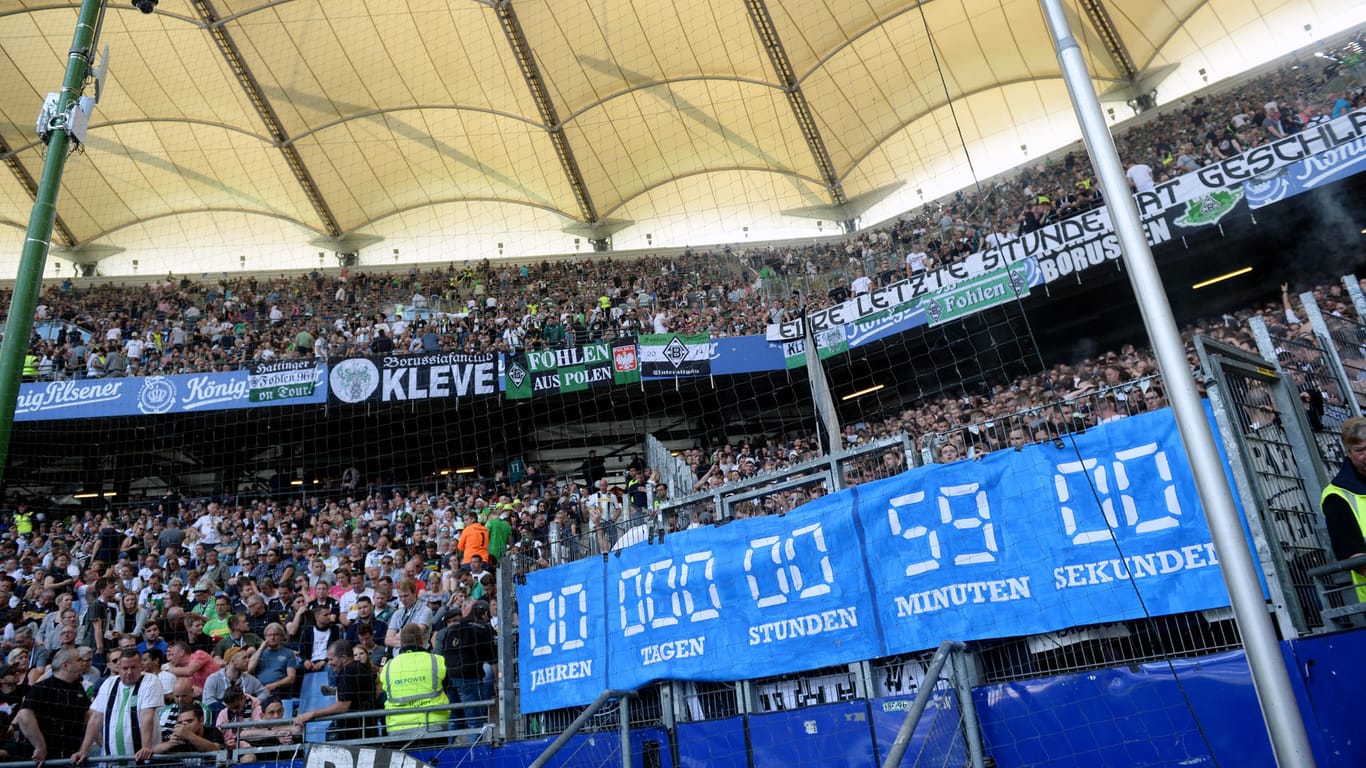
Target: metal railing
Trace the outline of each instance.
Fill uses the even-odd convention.
[[[1261,318],[1253,318],[1250,326],[1260,354],[1268,360],[1274,360],[1294,383],[1304,407],[1319,460],[1324,468],[1332,472],[1344,459],[1338,434],[1343,421],[1353,415],[1357,395],[1345,389],[1336,358],[1328,350],[1337,339],[1345,337],[1345,330],[1334,337],[1308,332],[1296,336],[1279,329],[1274,330]]]
[[[679,493],[687,489],[692,489],[697,482],[697,478],[688,463],[673,455],[671,451],[652,434],[646,434],[645,439],[647,463],[651,469],[658,472],[671,493]]]
[[[1230,608],[1152,617],[1123,622],[1079,627],[1044,634],[978,643],[976,656],[980,664],[984,683],[993,684],[1165,659],[1197,657],[1242,648],[1242,640]]]
[[[1366,620],[1366,603],[1359,600],[1359,587],[1350,577],[1351,572],[1366,568],[1366,555],[1360,555],[1346,560],[1331,562],[1308,571],[1325,603],[1319,612],[1325,621],[1343,627],[1361,626]]]
[[[1019,429],[1024,443],[1057,441],[1106,421],[1166,407],[1162,377],[1155,375],[1083,392],[983,422],[921,436],[918,452],[912,453],[910,438],[902,435],[793,466],[781,472],[721,486],[663,502],[653,523],[663,529],[665,518],[673,517],[675,527],[718,522],[735,516],[784,510],[786,501],[817,489],[822,493],[892,475],[923,463],[943,460],[942,446],[954,441],[964,447],[961,458],[988,451],[1011,449],[1011,432]],[[983,683],[995,683],[1172,658],[1195,657],[1242,648],[1242,638],[1228,608],[1160,616],[978,643],[973,654]],[[774,679],[708,683],[670,682],[658,684],[670,695],[659,702],[665,723],[671,716],[679,721],[725,718],[766,709],[758,695],[781,696],[785,704],[827,700],[831,691],[855,685],[858,675],[821,670]],[[882,682],[903,684],[911,665],[923,670],[929,653],[867,662],[871,684],[859,694],[882,695]],[[583,710],[573,708],[534,715],[520,735],[533,736],[561,731]],[[1351,585],[1338,584],[1335,599],[1352,611],[1366,613],[1366,606],[1356,607]],[[901,690],[908,692],[937,687],[934,681],[924,680]],[[1315,578],[1332,576],[1333,567],[1313,568]],[[1335,564],[1338,575],[1358,562]],[[829,690],[817,697],[815,691],[825,683]],[[1324,389],[1332,392],[1331,380],[1324,380]]]
[[[332,714],[312,719],[309,723],[332,723],[359,720],[362,727],[382,724],[387,717],[445,712],[454,713],[474,709],[482,709],[486,711],[496,702],[493,698],[468,702],[459,702],[437,705],[391,709],[385,708]],[[330,735],[325,740],[330,743],[341,743],[359,745],[374,743],[392,744],[404,738],[416,740],[484,734],[487,730],[482,723],[479,727],[449,728],[423,728],[405,729],[397,733],[376,737],[334,738]],[[271,728],[296,725],[293,717],[269,720],[246,720],[226,722],[217,727],[221,730],[235,730],[239,732],[254,728]],[[304,744],[315,741],[301,732],[300,739]],[[448,722],[455,722],[464,719],[458,715],[450,718]]]
[[[981,422],[923,435],[920,440],[921,458],[924,463],[945,463],[1023,445],[1055,441],[1067,435],[1081,433],[1112,418],[1120,418],[1167,407],[1161,375],[1153,375],[1095,389]]]
[[[446,744],[462,738],[471,739],[471,743],[492,743],[493,723],[485,722],[476,727],[424,728],[405,729],[393,734],[354,738],[337,738],[330,734],[322,741],[334,744],[356,745],[385,744],[388,748],[401,750],[419,744]],[[288,754],[294,756],[282,759],[293,760],[306,744],[319,742],[300,731],[294,735],[299,741],[288,744],[230,748],[204,752],[167,753],[152,756],[149,764],[163,768],[172,768],[176,766],[233,765],[244,755],[279,757]],[[308,722],[328,723],[360,720],[363,726],[393,716],[447,712],[456,713],[471,709],[487,709],[495,703],[493,699],[420,707],[369,710],[339,713],[317,718]],[[277,728],[296,725],[293,718],[231,721],[215,726],[221,731]],[[83,765],[132,764],[131,756],[111,755],[88,756]],[[33,760],[0,762],[0,768],[33,768]],[[63,768],[73,765],[69,758],[45,760],[43,765]],[[448,721],[454,723],[462,719],[457,714]]]
[[[175,768],[179,766],[201,766],[208,762],[213,762],[219,759],[221,752],[168,753],[153,755],[146,761],[137,764],[144,766],[154,766],[158,768]],[[133,764],[133,760],[131,756],[111,755],[91,755],[86,758],[81,766],[98,765]],[[34,768],[34,760],[0,762],[0,768]],[[74,765],[69,758],[44,760],[43,766],[52,766],[56,768],[67,768]]]
[[[953,671],[950,675],[957,701],[958,717],[948,721],[947,735],[926,741],[950,741],[950,747],[945,749],[943,744],[937,744],[944,753],[953,752],[952,745],[956,741],[957,731],[962,731],[964,755],[957,755],[956,763],[978,768],[982,768],[984,761],[982,741],[969,681],[965,679],[967,666],[960,660],[965,647],[962,643],[946,640],[940,645],[927,666],[925,678],[927,682],[939,680],[945,666],[951,662]],[[920,686],[899,728],[890,750],[882,764],[884,768],[894,768],[901,764],[928,706],[938,687],[935,683]],[[946,764],[947,760],[934,760],[933,764]]]
[[[662,517],[658,512],[641,512],[613,521],[575,523],[552,521],[545,539],[524,540],[512,546],[505,557],[515,565],[514,575],[521,575],[530,571],[602,555],[623,547],[650,541],[654,537],[663,535]]]
[[[817,480],[824,483],[822,494],[884,476],[895,466],[898,472],[917,464],[908,437],[903,433],[819,457],[783,469],[736,482],[723,484],[666,501],[660,504],[661,515],[674,516],[683,528],[690,524],[708,524],[731,518],[731,513],[738,503],[763,498],[801,487],[811,488]],[[781,507],[792,502],[791,497],[785,502],[758,505],[775,512],[788,510]]]

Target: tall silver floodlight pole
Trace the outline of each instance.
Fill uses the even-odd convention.
[[[1259,583],[1258,577],[1203,407],[1188,367],[1184,348],[1112,138],[1109,133],[1079,45],[1073,37],[1060,0],[1041,0],[1067,87],[1120,242],[1128,274],[1163,376],[1221,564],[1221,570],[1242,635],[1257,695],[1278,765],[1282,768],[1309,768],[1314,762],[1304,726]]]

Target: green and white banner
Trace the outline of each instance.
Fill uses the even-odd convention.
[[[277,360],[268,362],[256,361],[249,364],[247,378],[249,402],[280,402],[312,398],[317,387],[322,384],[325,369],[322,360],[310,359]]]
[[[816,333],[816,346],[819,359],[823,360],[835,355],[844,353],[849,350],[849,343],[845,325],[833,327]],[[785,362],[787,368],[792,369],[806,366],[806,339],[799,339],[783,343]]]
[[[853,340],[855,346],[869,335],[860,330],[860,326],[874,326],[885,319],[905,316],[922,311],[929,326],[936,326],[1030,295],[1029,262],[1021,262],[941,289],[929,295],[860,317],[857,322],[840,324],[816,332],[816,344],[819,358],[823,360],[848,351]],[[802,368],[806,362],[806,343],[803,339],[782,342],[786,369]]]
[[[1013,265],[1007,268],[995,271],[982,276],[961,282],[921,299],[921,304],[925,309],[928,325],[933,327],[1030,295],[1030,285],[1024,265]]]
[[[676,334],[648,334],[639,336],[642,373],[648,377],[684,377],[707,376],[711,374],[711,346],[709,334],[690,335]]]
[[[599,386],[640,382],[641,372],[635,337],[608,342],[598,342],[571,349],[530,351],[504,356],[505,395],[507,399],[526,399],[550,394],[576,392]]]

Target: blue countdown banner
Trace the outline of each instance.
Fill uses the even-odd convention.
[[[812,646],[821,646],[824,656],[855,659],[882,656],[873,605],[862,577],[864,566],[854,517],[848,504],[829,496],[786,516],[753,518],[671,537],[663,545],[627,547],[607,561],[609,684],[616,689],[635,689],[657,679],[733,680],[736,661],[771,675],[810,669]]]
[[[606,688],[607,673],[604,612],[605,603],[603,563],[597,558],[561,565],[552,570],[528,572],[524,585],[518,587],[519,624],[518,641],[518,666],[521,694],[525,711],[542,711],[590,702]]]
[[[1144,616],[1144,604],[1152,614],[1168,614],[1227,605],[1227,597],[1184,450],[1169,410],[1125,419],[1079,434],[1062,449],[1038,444],[1016,452],[993,452],[980,461],[931,466],[853,489],[870,540],[881,548],[868,562],[889,654],[921,650],[945,639],[973,639],[1032,634]]]
[[[588,702],[607,688],[633,689],[660,679],[739,680],[794,672],[935,647],[945,639],[965,641],[1044,633],[1079,626],[1227,606],[1229,602],[1173,416],[1167,410],[1126,418],[1074,436],[1061,448],[1045,444],[989,454],[981,460],[920,468],[818,499],[785,516],[753,518],[671,535],[662,543],[629,546],[606,557],[533,573],[518,590],[523,706],[529,712]]]

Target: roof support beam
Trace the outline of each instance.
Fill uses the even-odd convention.
[[[1139,72],[1131,55],[1128,51],[1101,0],[1080,0],[1080,4],[1084,10],[1089,21],[1100,37],[1110,56],[1127,81],[1136,82]]]
[[[497,0],[491,3],[519,68],[551,140],[554,150],[574,195],[584,224],[595,224],[598,220],[598,214],[583,177],[580,167],[560,121],[555,105],[551,99],[533,52],[510,0]]]
[[[36,180],[28,170],[21,162],[1,136],[0,139],[0,158],[23,187],[31,198],[36,201],[38,192],[38,185]],[[54,217],[54,227],[66,247],[74,247],[77,239],[58,213]]]
[[[313,207],[327,233],[335,238],[342,233],[335,217],[272,106],[262,91],[259,83],[242,57],[240,50],[221,21],[211,0],[190,0],[200,21],[213,39],[244,92],[257,112]]]
[[[745,5],[761,42],[767,52],[775,73],[834,205],[843,206],[848,202],[824,141],[816,124],[812,113],[768,9],[766,0],[745,0]]]

